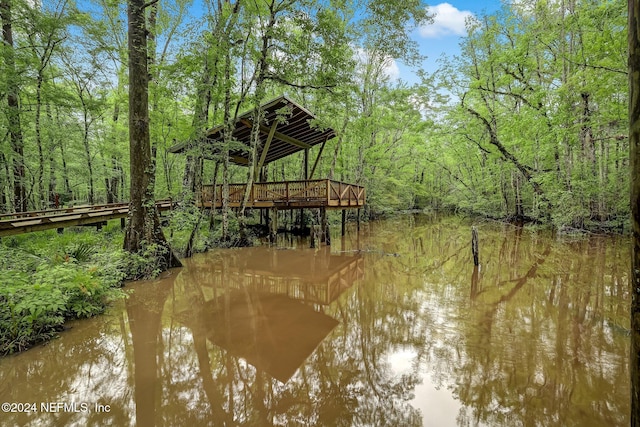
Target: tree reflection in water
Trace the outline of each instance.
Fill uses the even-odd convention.
[[[416,426],[421,425],[628,425],[628,246],[623,238],[595,236],[571,240],[499,226],[480,224],[481,266],[474,271],[470,247],[470,226],[456,221],[418,218],[365,224],[357,241],[333,239],[334,247],[319,250],[256,248],[216,251],[196,256],[160,280],[134,284],[132,296],[101,318],[79,322],[58,341],[0,361],[0,393],[4,401],[25,402],[72,401],[110,404],[110,413],[5,414],[9,424],[230,425]]]

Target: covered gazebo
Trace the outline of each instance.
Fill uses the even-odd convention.
[[[326,209],[342,209],[344,222],[344,209],[363,207],[365,202],[365,188],[360,186],[327,179],[314,179],[315,172],[327,141],[335,137],[334,129],[314,127],[315,115],[284,95],[263,104],[260,108],[263,119],[259,126],[260,132],[260,142],[255,164],[255,174],[256,180],[251,187],[247,208],[270,209],[275,211],[285,209],[319,208],[324,215]],[[263,167],[272,162],[304,150],[304,180],[272,182],[264,182]],[[251,110],[239,116],[235,121],[232,136],[234,140],[246,145],[247,149],[230,150],[230,161],[238,165],[250,167],[249,150],[255,110]],[[222,207],[222,185],[204,185],[197,201],[203,206],[213,208]],[[240,207],[246,190],[246,183],[229,184],[229,207],[235,208]],[[215,145],[223,141],[223,124],[206,131],[206,141],[211,147],[210,153],[216,152]],[[171,153],[182,153],[189,147],[186,142],[170,148]],[[321,145],[312,164],[310,165],[309,150],[316,145]]]

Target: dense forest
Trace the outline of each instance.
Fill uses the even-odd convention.
[[[100,312],[125,278],[151,276],[179,261],[166,258],[167,249],[186,254],[229,240],[230,234],[244,231],[244,210],[222,209],[221,218],[206,220],[192,204],[203,185],[254,181],[254,169],[231,164],[228,152],[239,147],[229,132],[239,114],[256,110],[256,127],[260,122],[260,104],[284,94],[315,114],[318,128],[333,128],[337,136],[311,152],[323,151],[316,175],[367,187],[366,218],[409,209],[443,210],[514,221],[544,223],[560,229],[619,228],[628,222],[629,165],[626,3],[619,0],[602,1],[582,0],[504,2],[501,11],[467,20],[460,56],[440,58],[437,72],[428,73],[411,32],[434,19],[422,1],[365,0],[361,1],[227,0],[129,0],[0,0],[2,35],[0,55],[0,214],[67,206],[131,201],[133,207],[125,235],[115,226],[90,236],[49,234],[3,238],[0,247],[0,354],[18,351],[55,334],[65,318],[87,316]],[[304,159],[300,153],[270,163],[263,174],[267,181],[302,180]],[[180,207],[161,228],[149,204],[153,198],[178,200]],[[414,68],[417,78],[411,84],[391,77],[387,70],[394,60]],[[207,128],[222,125],[224,138],[214,151],[204,140]],[[169,151],[179,143],[189,147],[183,155]],[[258,153],[259,137],[243,148]],[[147,262],[165,256],[163,263]]]
[[[235,116],[283,93],[312,110],[323,126],[334,128],[339,136],[328,142],[317,173],[367,187],[367,213],[373,215],[409,208],[456,209],[494,217],[533,219],[559,226],[579,227],[627,218],[628,166],[626,121],[627,89],[626,4],[621,1],[523,1],[505,4],[500,12],[470,20],[460,56],[441,59],[439,70],[431,75],[419,70],[422,59],[409,32],[432,19],[421,2],[216,1],[202,3],[151,1],[145,7],[148,46],[150,134],[155,198],[189,199],[201,184],[213,181],[217,163],[228,182],[246,182],[249,168],[231,166],[221,153],[217,161],[204,161],[202,138],[205,129],[232,121]],[[39,209],[68,204],[128,201],[129,193],[127,3],[108,0],[42,2],[3,0],[1,5],[3,30],[0,121],[0,210],[4,212]],[[269,164],[268,180],[300,179],[300,155]],[[411,84],[391,79],[385,69],[393,59],[416,67],[420,82]],[[169,147],[185,141],[192,147],[186,156],[168,153]]]

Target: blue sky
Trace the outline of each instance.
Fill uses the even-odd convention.
[[[433,24],[422,27],[412,33],[412,38],[419,43],[421,53],[428,58],[423,62],[422,68],[431,73],[435,72],[438,67],[437,59],[444,55],[455,55],[459,53],[459,43],[466,34],[464,22],[467,17],[493,13],[502,7],[500,0],[475,1],[469,0],[447,0],[447,2],[432,2],[428,3],[430,11],[436,15]],[[395,63],[390,66],[388,73],[392,79],[401,79],[406,82],[412,83],[416,80],[414,71],[400,63]]]

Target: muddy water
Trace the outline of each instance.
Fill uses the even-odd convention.
[[[131,284],[132,296],[118,303],[103,317],[77,322],[56,341],[0,361],[0,401],[21,404],[22,413],[0,413],[1,425],[80,425],[199,426],[203,425],[444,426],[603,426],[628,425],[629,400],[628,271],[628,240],[612,237],[561,238],[488,224],[479,225],[481,269],[474,271],[470,250],[470,226],[457,221],[410,218],[366,224],[358,235],[353,229],[344,240],[334,235],[332,248],[307,249],[307,243],[282,236],[277,246],[214,251],[185,260],[185,268],[173,270],[158,280]]]

